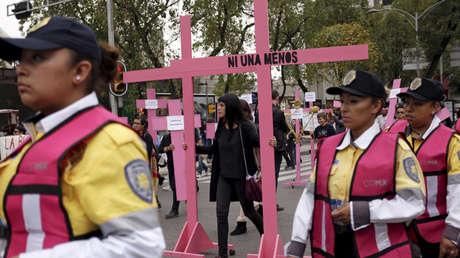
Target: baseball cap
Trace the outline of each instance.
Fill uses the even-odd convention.
[[[51,50],[63,48],[68,48],[92,60],[101,61],[101,51],[99,47],[98,42],[94,33],[88,26],[81,23],[75,19],[61,16],[46,17],[40,22],[29,30],[26,38],[0,38],[0,58],[9,61],[15,61],[21,59],[22,49],[33,50]]]
[[[355,95],[362,96],[373,96],[382,98],[386,98],[386,93],[383,85],[376,75],[370,72],[358,70],[350,70],[347,74],[343,79],[342,85],[340,86],[331,87],[326,90],[327,93],[333,95],[338,95],[345,92]]]
[[[444,89],[442,85],[439,81],[435,80],[428,79],[423,77],[416,77],[411,83],[409,89],[405,92],[397,94],[398,97],[411,96],[416,99],[428,101],[440,101],[444,100]]]

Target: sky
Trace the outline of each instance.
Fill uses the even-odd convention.
[[[7,16],[7,5],[12,4],[16,2],[18,2],[18,0],[0,0],[0,28],[5,32],[11,37],[22,37],[21,33],[19,30],[19,24],[17,19],[13,16]]]

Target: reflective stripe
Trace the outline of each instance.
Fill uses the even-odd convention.
[[[147,230],[153,229],[160,226],[158,215],[158,210],[155,208],[149,208],[131,213],[110,220],[99,226],[104,236],[111,234],[121,234],[129,232]]]
[[[26,247],[26,252],[34,251],[43,249],[43,246],[45,235],[42,229],[40,207],[40,194],[24,194],[22,204],[25,228],[28,233]]]
[[[377,245],[378,250],[381,251],[391,246],[390,240],[388,235],[388,231],[387,224],[374,224],[375,232],[375,237]]]
[[[436,176],[428,176],[427,178],[426,176],[427,196],[427,210],[430,217],[438,216],[440,214],[438,209],[436,205],[437,201],[438,189],[438,177]]]
[[[325,206],[326,206],[324,201],[321,202],[323,207],[322,212],[322,222],[321,239],[321,247],[323,251],[327,252],[326,247],[326,234],[325,211]]]

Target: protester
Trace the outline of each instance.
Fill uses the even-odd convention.
[[[163,136],[160,145],[159,149],[159,153],[166,153],[167,157],[167,163],[169,183],[173,194],[173,200],[171,209],[169,213],[164,218],[168,219],[174,218],[179,216],[179,206],[180,202],[177,199],[175,179],[174,163],[173,156],[173,151],[175,147],[171,141],[171,135],[169,131],[168,133]]]
[[[411,224],[411,235],[415,236],[413,240],[420,247],[423,257],[457,257],[460,237],[460,184],[460,163],[459,159],[460,147],[460,137],[451,129],[441,124],[440,119],[435,115],[441,108],[441,102],[444,98],[444,89],[441,82],[417,76],[412,82],[407,92],[398,94],[402,98],[406,112],[405,117],[408,123],[407,127],[400,131],[404,134],[411,148],[416,154],[425,178],[427,195],[425,212]]]
[[[396,106],[395,119],[398,120],[404,120],[405,118],[405,111],[404,106],[403,104],[399,104],[397,105]]]
[[[162,230],[159,224],[146,150],[136,133],[121,123],[119,119],[99,105],[95,90],[100,87],[106,89],[108,82],[112,81],[117,71],[118,50],[105,44],[99,45],[95,35],[90,28],[71,18],[55,16],[46,18],[30,29],[25,39],[0,38],[0,58],[9,61],[19,61],[16,68],[18,91],[23,104],[37,111],[37,115],[25,121],[24,125],[31,137],[25,145],[15,151],[0,164],[0,191],[2,199],[0,217],[6,219],[9,229],[8,245],[5,257],[120,257],[160,257],[165,247]]]
[[[216,208],[218,235],[219,257],[228,257],[228,217],[230,201],[239,201],[243,210],[245,215],[254,223],[260,234],[263,234],[263,224],[262,217],[254,209],[253,202],[247,199],[245,195],[245,178],[247,174],[252,175],[257,171],[257,167],[253,153],[253,149],[259,147],[259,138],[256,129],[252,123],[243,118],[238,97],[233,94],[226,94],[218,99],[218,107],[219,121],[214,141],[212,147],[196,146],[196,153],[213,153],[212,170],[210,188],[210,201],[216,201]],[[276,140],[272,139],[269,144],[276,146]]]
[[[240,213],[236,220],[237,222],[236,228],[229,234],[233,236],[243,234],[247,232],[247,228],[246,226],[248,219],[244,214],[242,207],[240,209]],[[253,122],[254,118],[251,109],[249,105],[245,100],[241,99],[240,100],[240,105],[243,119],[245,119],[248,121]],[[258,148],[254,148],[253,150],[254,158],[257,168],[260,172],[260,149]],[[258,203],[254,202],[256,210],[257,210],[261,207]]]
[[[148,133],[147,129],[148,127],[147,120],[143,115],[138,115],[134,118],[132,127],[138,134],[141,137],[145,144],[149,161],[149,166],[151,171],[151,175],[153,180],[153,185],[156,198],[159,208],[161,208],[161,204],[158,198],[158,186],[160,177],[157,164],[159,157],[157,157],[158,151],[155,146],[153,140],[152,136]]]
[[[328,137],[334,135],[335,135],[335,131],[332,125],[329,124],[327,120],[327,116],[326,113],[322,112],[320,113],[318,113],[317,117],[319,125],[315,128],[314,133],[313,135],[315,139],[320,140],[326,137]]]
[[[276,189],[278,184],[279,173],[283,156],[285,156],[286,162],[287,167],[291,167],[294,166],[288,157],[286,158],[287,154],[286,149],[287,144],[286,143],[286,135],[289,131],[289,128],[286,122],[286,119],[283,112],[279,108],[279,94],[276,90],[272,90],[272,101],[273,123],[273,129],[275,137],[276,137],[277,145],[275,148],[275,171]],[[277,210],[281,211],[285,209],[277,204]]]
[[[376,118],[380,128],[383,129],[384,129],[384,127],[386,120],[387,116],[386,118],[388,112],[388,108],[387,107],[383,107],[380,112],[380,114],[376,117],[378,118]]]
[[[19,124],[19,125],[16,126],[13,132],[13,135],[25,135],[26,131],[24,127],[23,126]]]
[[[311,238],[312,255],[324,257],[376,257],[385,255],[385,257],[412,257],[411,244],[408,238],[405,224],[422,213],[424,209],[425,191],[422,172],[416,158],[405,141],[395,134],[382,133],[376,120],[378,114],[383,105],[386,94],[382,83],[373,73],[353,69],[345,76],[342,86],[328,88],[326,93],[340,95],[342,103],[341,110],[346,132],[326,138],[320,148],[315,169],[300,199],[294,217],[292,237],[286,253],[291,257],[302,257],[307,244],[307,240]]]

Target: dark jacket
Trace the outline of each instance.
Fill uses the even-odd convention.
[[[247,164],[246,164],[249,174],[252,175],[257,171],[257,167],[254,155],[252,150],[256,147],[260,147],[259,137],[256,130],[254,124],[247,120],[242,119],[239,124],[241,127],[244,149]],[[201,154],[213,154],[212,167],[211,179],[210,184],[210,201],[216,201],[216,196],[218,179],[220,174],[220,165],[219,144],[218,137],[220,133],[223,128],[223,125],[219,124],[216,132],[215,137],[211,146],[196,146],[196,153]],[[232,201],[239,201],[235,193],[230,200]],[[245,162],[243,157],[241,154],[241,162]],[[241,183],[245,184],[245,180],[241,180]]]
[[[165,134],[167,135],[164,135],[161,141],[159,148],[159,153],[166,153],[167,155],[167,162],[168,172],[174,174],[174,170],[173,153],[174,152],[170,151],[165,152],[163,148],[167,147],[171,145],[171,135],[169,134]]]
[[[286,144],[287,144],[285,135],[289,132],[289,128],[286,122],[286,120],[283,112],[277,106],[273,105],[272,107],[273,115],[273,125],[274,135],[276,139],[277,143],[277,146],[275,147],[275,151],[286,151]]]

